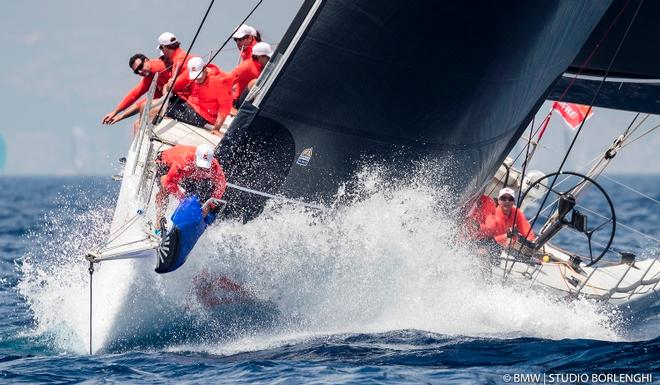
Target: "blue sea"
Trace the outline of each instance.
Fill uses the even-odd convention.
[[[660,305],[640,309],[616,309],[584,299],[567,301],[527,288],[485,281],[475,272],[472,253],[454,241],[455,221],[432,208],[438,196],[420,186],[399,186],[384,192],[377,176],[364,181],[365,196],[330,219],[323,219],[301,208],[271,207],[252,224],[226,223],[213,225],[181,271],[157,277],[149,260],[103,262],[94,274],[94,354],[89,356],[89,277],[84,255],[107,236],[120,184],[105,177],[0,177],[0,383],[140,383],[149,384],[194,383],[324,384],[329,383],[380,384],[627,383],[660,383]],[[613,199],[619,222],[660,239],[660,205],[606,179],[602,183]],[[635,252],[639,259],[654,258],[660,251],[657,242],[619,225],[614,247]],[[613,176],[618,181],[660,201],[660,176]],[[226,291],[220,301],[210,301],[201,291],[199,281],[217,279]]]

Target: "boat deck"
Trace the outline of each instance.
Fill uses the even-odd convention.
[[[207,130],[164,117],[161,123],[152,129],[144,129],[134,138],[127,155],[123,174],[121,178],[122,184],[115,210],[110,232],[106,243],[96,250],[89,253],[96,261],[115,259],[136,258],[155,256],[154,251],[160,241],[160,237],[154,233],[155,205],[155,198],[158,188],[155,178],[155,158],[158,153],[178,144],[194,146],[204,143],[216,147],[220,140],[220,136],[213,135]],[[225,131],[230,121],[223,127]]]

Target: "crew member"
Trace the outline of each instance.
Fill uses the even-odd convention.
[[[158,38],[158,48],[164,57],[165,56],[171,65],[172,76],[173,78],[175,69],[177,69],[180,73],[185,66],[184,58],[185,60],[187,53],[180,47],[180,43],[174,34],[167,32],[163,32]]]
[[[169,196],[173,195],[180,199],[188,195],[196,195],[202,204],[210,200],[211,204],[203,204],[202,209],[202,216],[206,217],[217,201],[222,198],[226,188],[226,180],[221,166],[213,156],[213,148],[207,144],[202,144],[196,147],[181,145],[175,146],[158,154],[156,161],[157,165],[156,177],[160,183],[160,189],[156,196],[157,210],[157,224],[161,224],[168,201]]]
[[[252,55],[250,59],[244,61],[233,70],[229,75],[232,79],[233,84],[235,88],[234,97],[234,106],[238,108],[240,106],[239,101],[245,98],[244,92],[247,92],[256,79],[259,77],[264,67],[268,62],[272,56],[273,52],[269,44],[261,42],[254,45],[252,49]]]
[[[193,56],[187,54],[187,52],[180,47],[180,43],[174,34],[167,32],[163,32],[158,38],[158,48],[170,64],[171,68],[171,78],[164,87],[164,94],[166,94],[173,85],[175,78],[177,83],[174,87],[179,90],[179,96],[187,95],[188,90],[183,87],[190,82],[187,71],[185,70],[189,61]]]
[[[212,135],[220,135],[220,129],[232,106],[231,78],[218,69],[214,70],[209,66],[205,66],[204,60],[199,57],[193,57],[188,62],[188,76],[191,80],[186,87],[186,91],[182,93],[180,87],[175,85],[174,92],[183,99],[170,103],[166,116],[200,127],[210,127]]]
[[[244,24],[243,23],[236,31],[232,36],[240,52],[240,62],[250,59],[252,55],[252,50],[254,45],[261,41],[260,33],[254,28]]]
[[[466,235],[473,240],[480,240],[491,237],[485,231],[486,222],[489,217],[495,213],[496,207],[494,199],[486,195],[481,195],[473,205],[467,216],[467,220],[465,221],[466,229]]]
[[[498,205],[494,212],[487,218],[484,226],[482,227],[481,232],[490,236],[499,244],[503,246],[507,246],[512,242],[516,242],[519,235],[525,237],[529,240],[534,240],[535,236],[529,223],[522,212],[515,206],[515,190],[505,187],[498,192]]]
[[[162,97],[164,85],[170,80],[171,73],[164,62],[160,59],[151,59],[138,52],[129,59],[129,66],[134,73],[142,77],[140,81],[123,99],[114,110],[108,113],[103,117],[102,124],[107,124],[111,125],[126,118],[136,114],[147,100],[143,99],[137,103],[138,99],[148,91],[155,75],[158,74],[158,78],[156,84],[154,98]]]

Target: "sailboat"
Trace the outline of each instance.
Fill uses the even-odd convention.
[[[629,126],[624,134],[614,139],[613,144],[592,161],[590,170],[584,174],[576,172],[557,172],[546,175],[536,170],[525,173],[513,165],[513,159],[508,157],[484,192],[485,200],[496,199],[497,191],[505,187],[523,193],[517,201],[519,208],[533,213],[532,224],[542,217],[544,221],[537,238],[528,239],[527,234],[519,234],[508,239],[495,255],[490,255],[491,261],[488,278],[498,278],[549,292],[558,297],[586,298],[633,310],[646,308],[658,301],[656,290],[660,281],[660,255],[644,260],[637,260],[635,253],[613,247],[617,228],[616,212],[612,199],[597,180],[622,147],[635,140]],[[625,225],[620,224],[649,239],[654,238]],[[530,160],[529,155],[524,161],[525,166]],[[570,247],[561,247],[561,243],[567,243]]]
[[[608,24],[621,19],[615,15],[631,12],[623,2],[518,2],[515,12],[501,9],[502,3],[448,3],[434,2],[306,0],[303,4],[273,56],[220,141],[205,130],[166,119],[154,127],[147,121],[130,146],[110,236],[106,244],[88,254],[91,273],[96,264],[114,259],[143,258],[151,264],[169,250],[166,237],[155,236],[153,218],[154,181],[153,160],[158,149],[177,144],[212,143],[228,181],[224,210],[219,215],[219,220],[249,221],[259,216],[268,200],[276,199],[320,209],[335,205],[339,189],[350,189],[351,178],[367,162],[383,163],[395,176],[405,176],[419,161],[452,162],[447,175],[437,180],[437,187],[446,188],[467,206],[486,191],[500,167],[546,98],[555,96],[568,75],[576,68],[576,61]],[[630,298],[650,298],[656,287],[650,283],[660,275],[660,263],[639,261],[627,264],[596,270],[590,264],[546,243],[527,247],[547,254],[548,262],[541,258],[540,269],[505,251],[501,268],[510,276],[529,278],[569,295],[609,293],[608,302],[625,305]],[[551,262],[562,272],[562,280],[545,275]],[[579,93],[565,92],[558,100],[577,101]],[[543,181],[528,179],[527,187],[537,188]],[[573,289],[565,290],[565,280],[578,280]],[[565,212],[557,218],[569,223]],[[518,178],[524,187],[525,173]],[[580,228],[576,220],[570,225]]]

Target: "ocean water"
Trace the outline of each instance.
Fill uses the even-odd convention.
[[[563,301],[538,291],[482,280],[474,254],[454,238],[456,218],[437,206],[443,195],[415,184],[390,186],[374,174],[363,179],[361,198],[327,218],[297,207],[269,207],[259,219],[247,224],[221,223],[210,228],[184,267],[172,274],[157,277],[150,260],[103,262],[94,275],[94,354],[89,356],[89,277],[83,256],[107,236],[119,185],[108,178],[1,177],[0,185],[0,382],[5,383],[360,383],[463,383],[660,383],[660,305],[640,309],[616,309],[586,300]],[[660,239],[660,206],[604,179],[603,184],[614,200],[618,221]],[[640,259],[654,258],[660,251],[658,243],[620,226],[614,245],[618,249],[635,251]],[[660,201],[660,176],[623,176],[616,179]]]

